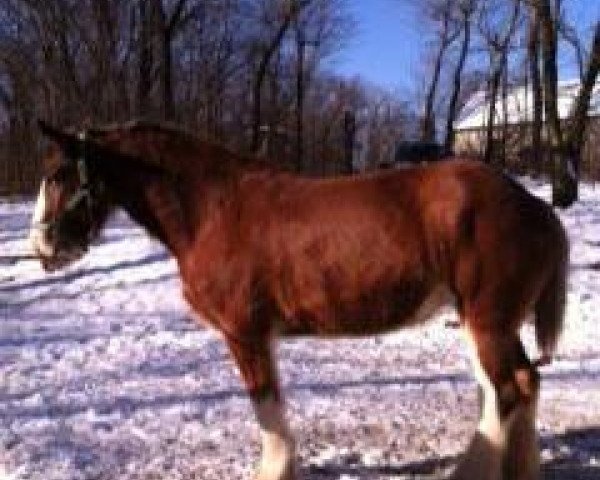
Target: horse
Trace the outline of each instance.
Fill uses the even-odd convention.
[[[313,334],[331,338],[377,334],[425,322],[438,306],[454,305],[467,341],[475,375],[482,392],[479,426],[452,474],[456,480],[533,480],[540,475],[539,451],[534,423],[540,386],[539,365],[553,356],[563,324],[568,247],[566,232],[552,208],[506,176],[477,161],[461,159],[410,169],[380,171],[345,177],[316,179],[278,170],[171,126],[138,122],[82,130],[62,129],[40,122],[41,131],[50,141],[44,160],[44,175],[32,220],[31,245],[46,270],[53,271],[81,258],[93,243],[112,211],[119,207],[166,246],[177,261],[183,295],[199,319],[221,335],[237,365],[260,427],[262,447],[255,480],[291,480],[298,477],[294,437],[288,425],[272,347],[280,338]],[[520,339],[519,329],[532,313],[541,360],[530,360]]]

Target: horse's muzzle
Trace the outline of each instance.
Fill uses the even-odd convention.
[[[70,264],[80,259],[86,253],[86,249],[80,248],[75,249],[71,249],[67,251],[61,251],[56,254],[51,256],[46,256],[39,253],[41,252],[36,252],[44,271],[49,272],[54,272],[65,267]]]

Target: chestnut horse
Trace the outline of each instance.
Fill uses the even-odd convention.
[[[168,248],[177,260],[184,296],[199,317],[220,332],[241,372],[261,429],[262,455],[256,478],[262,480],[296,479],[294,440],[286,421],[272,345],[280,337],[299,335],[342,336],[375,334],[425,321],[436,307],[451,302],[459,314],[483,396],[480,425],[453,477],[465,480],[529,480],[539,477],[539,457],[534,423],[539,387],[538,362],[530,362],[518,335],[527,313],[533,312],[538,345],[544,360],[552,355],[563,323],[568,244],[564,229],[551,208],[505,176],[478,162],[458,159],[429,166],[332,179],[311,179],[276,171],[226,149],[165,126],[136,123],[78,132],[60,130],[41,123],[41,129],[53,145],[45,159],[45,173],[34,215],[30,239],[45,269],[56,269],[80,257],[95,238],[113,209],[120,207]]]

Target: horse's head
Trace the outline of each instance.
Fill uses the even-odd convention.
[[[43,161],[44,174],[33,216],[30,237],[34,249],[46,270],[56,270],[80,258],[86,252],[89,245],[98,235],[101,228],[108,216],[110,209],[104,186],[92,161],[89,150],[90,144],[85,132],[77,134],[60,131],[40,121],[40,128],[43,134],[51,140],[52,145]]]

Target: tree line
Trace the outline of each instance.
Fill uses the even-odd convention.
[[[0,0],[0,160],[4,174],[4,190],[33,189],[40,175],[36,160],[41,154],[34,120],[39,117],[58,125],[104,124],[137,118],[173,122],[199,135],[225,143],[250,154],[269,156],[283,167],[318,174],[352,171],[352,156],[348,151],[348,115],[357,115],[372,144],[390,143],[390,139],[379,139],[385,135],[400,138],[410,112],[405,101],[357,80],[344,80],[329,72],[324,63],[343,46],[354,30],[345,0]],[[377,148],[366,161],[377,164]]]
[[[441,142],[446,155],[455,151],[455,123],[471,94],[484,88],[489,105],[483,160],[502,165],[509,136],[505,107],[503,122],[495,111],[498,98],[505,102],[512,87],[529,84],[534,98],[530,140],[533,166],[542,169],[541,152],[549,148],[553,155],[554,203],[568,206],[577,196],[577,187],[591,95],[600,67],[600,20],[592,18],[587,36],[571,24],[564,4],[584,0],[396,0],[411,5],[424,19],[433,40],[429,45],[431,66],[414,80],[419,94],[399,96],[360,81],[339,78],[327,68],[327,60],[340,51],[355,32],[347,0],[0,0],[0,191],[32,189],[38,181],[40,148],[34,120],[40,117],[58,125],[104,124],[138,118],[173,122],[207,138],[223,142],[245,152],[274,159],[280,166],[314,174],[351,172],[359,158],[362,167],[390,163],[398,140],[411,137]],[[567,51],[574,53],[582,85],[567,122],[558,120],[558,58]]]

